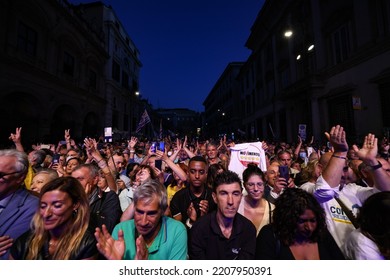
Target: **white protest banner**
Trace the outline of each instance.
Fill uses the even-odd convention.
[[[234,147],[231,147],[231,154],[230,161],[228,169],[237,173],[242,180],[242,172],[245,170],[249,163],[253,163],[257,165],[262,171],[266,172],[266,164],[265,153],[262,147],[262,142],[253,142],[249,143],[236,144]]]

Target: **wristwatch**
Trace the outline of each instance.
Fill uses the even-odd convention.
[[[371,170],[376,170],[382,167],[382,165],[380,161],[377,162],[379,163],[373,166],[369,166],[371,167]]]

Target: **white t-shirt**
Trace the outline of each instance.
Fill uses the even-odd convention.
[[[266,171],[266,166],[265,153],[262,147],[262,142],[253,142],[251,143],[247,143],[237,144],[233,147],[231,147],[231,151],[230,160],[229,164],[228,169],[237,173],[242,180],[242,173],[247,167],[248,163],[254,163],[258,165],[260,169],[264,172]]]
[[[338,196],[349,209],[351,209],[355,217],[356,217],[363,203],[368,197],[377,192],[379,192],[379,190],[375,188],[365,187],[360,186],[353,183],[348,184],[339,192],[339,187],[331,188],[321,175],[317,180],[316,184],[307,184],[302,188],[306,191],[313,194],[324,209],[326,216],[326,221],[329,232],[330,232],[341,250],[343,250],[345,239],[355,228],[339,204],[334,198]]]
[[[346,239],[344,245],[344,252],[347,259],[358,260],[384,260],[384,258],[381,254],[375,242],[370,239],[361,233],[361,229],[354,229],[349,235]]]

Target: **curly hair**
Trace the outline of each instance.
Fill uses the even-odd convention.
[[[272,224],[275,233],[284,245],[289,246],[293,244],[297,235],[297,226],[299,218],[304,212],[305,210],[309,209],[313,211],[316,217],[317,222],[317,226],[310,239],[311,242],[317,242],[326,228],[325,214],[323,209],[312,194],[298,188],[288,188],[275,200],[275,208],[273,211],[273,219]]]
[[[376,193],[369,197],[364,203],[359,213],[358,220],[360,223],[361,232],[367,237],[373,241],[374,241],[383,257],[388,260],[390,259],[390,191],[384,191],[382,192]]]

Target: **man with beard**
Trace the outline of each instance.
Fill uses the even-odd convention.
[[[165,186],[154,180],[148,180],[137,188],[134,193],[134,204],[135,208],[134,219],[125,221],[120,223],[115,227],[111,236],[104,225],[102,229],[97,228],[95,232],[95,236],[98,242],[97,247],[101,254],[110,260],[132,259],[141,260],[184,260],[187,256],[187,231],[182,223],[164,215],[167,205],[167,198]]]

